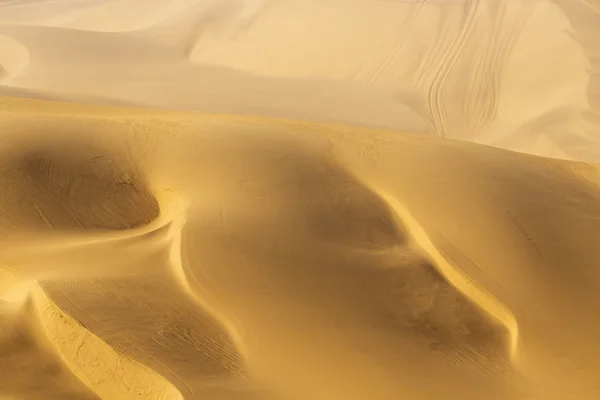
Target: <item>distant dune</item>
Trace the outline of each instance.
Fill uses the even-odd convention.
[[[593,162],[599,160],[600,96],[596,78],[600,72],[596,57],[600,20],[599,6],[584,0],[512,0],[498,3],[486,0],[450,1],[383,1],[349,0],[341,8],[337,1],[291,0],[179,0],[175,1],[153,0],[144,8],[129,0],[59,0],[51,2],[15,1],[0,3],[0,33],[24,45],[31,55],[26,74],[11,73],[10,88],[56,94],[55,100],[85,101],[91,99],[100,104],[122,104],[197,111],[272,116],[427,133],[544,156]]]

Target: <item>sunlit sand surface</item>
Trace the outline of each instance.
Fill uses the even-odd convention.
[[[600,5],[591,0],[417,1],[237,0],[190,1],[78,0],[37,1],[11,0],[0,5],[0,400],[397,400],[596,400],[600,398],[600,269],[600,152],[599,81]]]

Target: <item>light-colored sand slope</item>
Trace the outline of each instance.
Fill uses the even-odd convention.
[[[3,315],[2,364],[20,372],[18,380],[5,372],[0,395],[27,398],[55,398],[152,399],[443,399],[528,400],[597,399],[600,349],[597,345],[600,277],[596,267],[600,252],[593,239],[600,234],[600,171],[598,166],[533,157],[477,145],[402,133],[271,119],[202,115],[0,98],[0,128],[4,138],[0,153],[0,263],[7,266],[0,283]],[[40,379],[43,362],[51,366],[51,380]],[[23,352],[9,343],[30,342]]]
[[[9,83],[12,79],[23,71],[27,67],[29,60],[29,56],[27,48],[7,35],[0,35],[0,83],[5,84]]]
[[[137,0],[53,0],[0,2],[0,33],[22,44],[31,55],[28,67],[0,86],[0,94],[37,94],[55,99],[107,103],[125,102],[132,105],[297,118],[435,134],[538,155],[596,162],[600,159],[600,131],[597,54],[600,48],[600,12],[597,4],[588,0],[477,0],[455,1],[426,0],[404,1],[347,0],[341,8],[338,0],[153,0],[142,8]],[[0,63],[5,52],[0,42]]]
[[[85,9],[101,25],[106,25],[106,29],[90,29],[58,24],[54,25],[0,22],[0,33],[22,44],[28,49],[32,60],[27,69],[0,88],[0,94],[32,96],[110,104],[117,102],[156,107],[201,110],[207,112],[220,112],[279,116],[364,125],[376,125],[380,127],[398,127],[417,132],[429,132],[428,123],[405,104],[397,100],[397,91],[366,89],[362,84],[328,79],[299,78],[289,79],[253,74],[208,63],[198,64],[188,61],[184,48],[193,47],[205,19],[213,25],[218,25],[220,15],[239,14],[235,11],[237,2],[219,0],[202,2],[157,2],[156,16],[160,15],[164,20],[140,30],[122,32],[111,30],[110,24],[121,17],[128,18],[132,26],[140,22],[137,18],[144,18],[133,2],[116,1],[104,4],[107,10],[116,9],[106,13],[90,8]],[[35,3],[27,6],[34,9],[43,5]],[[163,10],[171,5],[175,14]],[[78,24],[83,24],[84,19],[78,18]],[[406,88],[407,95],[413,92]],[[10,10],[16,7],[4,6]]]

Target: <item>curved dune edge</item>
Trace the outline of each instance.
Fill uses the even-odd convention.
[[[77,323],[74,319],[64,313],[51,301],[40,287],[36,285],[31,290],[35,311],[44,333],[64,363],[72,373],[101,398],[106,399],[183,400],[183,396],[170,382],[143,365],[116,352],[107,344]]]
[[[190,274],[184,264],[182,230],[186,222],[189,203],[184,197],[170,190],[164,190],[158,198],[161,213],[159,219],[172,230],[173,234],[169,256],[169,260],[171,272],[185,294],[204,310],[210,310],[211,315],[223,328],[227,333],[242,357],[247,354],[248,340],[240,323],[236,323],[233,317],[226,315],[218,300],[206,289],[196,277]]]
[[[416,245],[422,249],[432,260],[440,273],[447,279],[449,283],[498,321],[507,329],[510,338],[509,345],[509,356],[512,361],[516,360],[519,335],[518,323],[515,316],[511,310],[484,288],[472,279],[456,265],[443,256],[425,230],[401,202],[381,187],[372,187],[372,190],[384,199],[396,213],[409,232]]]
[[[18,243],[12,246],[10,253],[13,258],[18,258],[29,252],[33,245],[39,253],[55,253],[73,251],[93,245],[114,243],[126,240],[130,241],[160,232],[166,232],[165,235],[157,236],[157,240],[162,241],[164,236],[171,237],[174,229],[179,226],[183,226],[181,218],[185,219],[185,208],[179,207],[185,203],[182,198],[165,189],[157,198],[159,206],[159,215],[149,223],[122,231],[108,230],[101,230],[84,234],[78,233],[74,234],[69,232],[53,232],[51,238],[29,233],[24,238],[28,239],[22,246]],[[13,235],[14,238],[22,239],[21,235]],[[183,210],[182,216],[177,215]]]
[[[93,392],[103,399],[130,399],[177,400],[185,398],[177,388],[159,374],[144,365],[118,353],[101,339],[90,332],[50,300],[42,287],[32,280],[27,282],[28,286],[21,290],[21,285],[10,280],[0,281],[0,299],[31,299],[34,320],[38,321],[40,336],[52,346],[57,357],[71,373]],[[157,218],[145,225],[123,231],[103,231],[84,234],[57,233],[50,238],[37,237],[33,242],[38,252],[53,254],[72,252],[79,253],[94,245],[107,246],[123,244],[127,248],[142,239],[145,244],[149,239],[164,248],[170,253],[165,272],[172,275],[184,295],[210,315],[223,329],[234,343],[238,352],[244,345],[243,335],[238,334],[240,325],[232,323],[228,315],[221,311],[220,303],[207,292],[190,283],[182,261],[182,247],[181,232],[187,219],[188,203],[186,196],[172,191],[154,187],[151,191],[156,197],[160,210]],[[32,241],[24,245],[18,245],[13,255],[17,261],[31,251]],[[65,280],[77,279],[66,272]],[[7,286],[6,294],[2,289]],[[16,276],[14,280],[20,281]]]
[[[14,39],[4,34],[0,34],[0,83],[5,84],[9,84],[13,78],[17,76],[26,68],[29,63],[29,52],[27,48]]]

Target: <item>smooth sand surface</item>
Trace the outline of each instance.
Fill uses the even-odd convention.
[[[600,398],[600,245],[600,78],[600,3],[590,0],[423,1],[311,0],[153,0],[143,7],[136,0],[0,0],[0,400],[449,400],[596,400]]]
[[[7,0],[0,2],[0,62],[9,77],[0,87],[0,94],[112,105],[117,104],[233,114],[261,115],[382,128],[454,138],[549,157],[595,162],[600,159],[600,67],[598,60],[600,29],[600,4],[595,0],[344,0],[286,0],[145,0],[143,8],[137,0]]]

